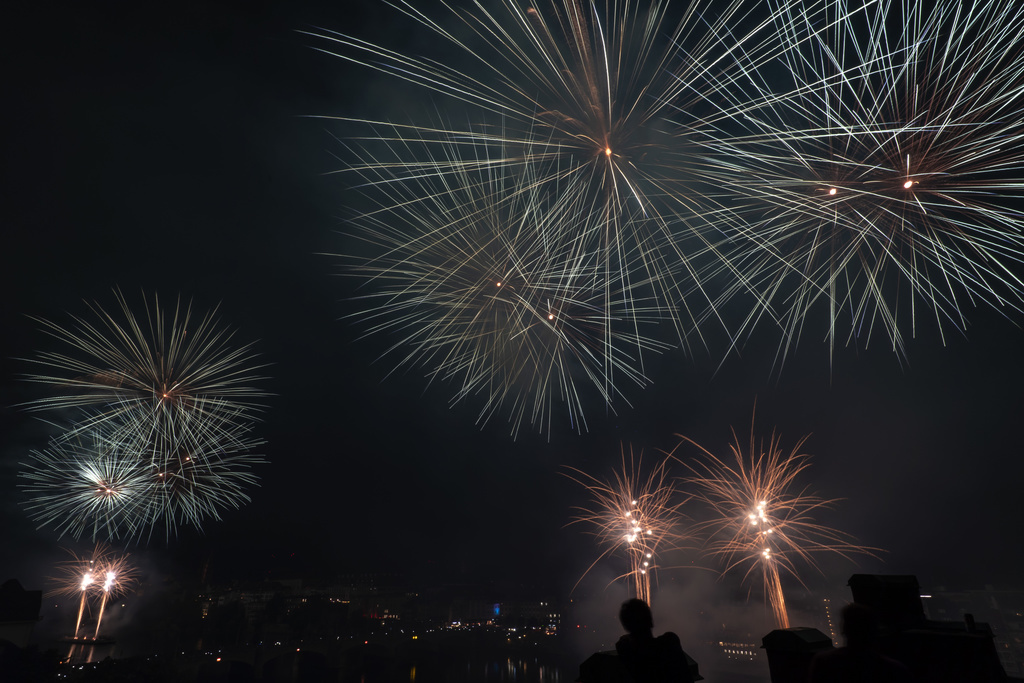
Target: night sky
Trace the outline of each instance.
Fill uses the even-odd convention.
[[[567,464],[604,477],[627,445],[653,458],[684,435],[723,455],[734,427],[745,436],[755,404],[759,434],[781,433],[784,447],[811,433],[805,448],[815,459],[806,482],[826,497],[844,499],[821,520],[850,532],[864,544],[888,550],[877,559],[825,562],[824,585],[842,587],[852,572],[917,574],[924,586],[1012,584],[1024,559],[1021,431],[1024,335],[1016,321],[989,310],[967,308],[970,329],[943,342],[926,316],[903,361],[883,344],[838,350],[830,371],[827,345],[809,333],[777,378],[772,374],[775,336],[719,363],[721,352],[668,352],[651,362],[652,387],[630,392],[633,406],[617,405],[618,414],[589,414],[590,431],[579,436],[559,420],[549,439],[526,430],[514,441],[500,416],[481,429],[472,400],[448,410],[451,387],[429,386],[416,370],[389,376],[391,359],[374,362],[381,345],[348,316],[359,307],[333,253],[346,251],[344,180],[330,173],[342,167],[344,128],[313,116],[385,112],[413,94],[410,89],[317,52],[301,30],[319,26],[377,38],[389,30],[387,8],[369,2],[306,2],[177,3],[162,13],[138,6],[125,10],[24,2],[3,21],[4,82],[0,271],[0,495],[1,574],[38,588],[61,547],[87,547],[33,526],[20,507],[16,473],[29,450],[44,448],[51,429],[17,406],[42,390],[19,379],[32,355],[49,342],[29,315],[65,322],[69,313],[85,313],[83,299],[114,307],[113,288],[139,303],[143,292],[192,301],[200,312],[220,305],[220,318],[240,341],[253,341],[266,367],[266,405],[258,433],[268,443],[251,504],[197,530],[128,549],[172,574],[196,578],[206,562],[213,580],[320,575],[360,571],[400,572],[415,580],[518,584],[565,594],[599,552],[580,527],[564,527],[586,495],[559,472]],[[685,584],[687,569],[661,573]]]

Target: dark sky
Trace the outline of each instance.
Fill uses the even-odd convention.
[[[133,550],[163,557],[170,571],[193,572],[207,559],[215,576],[267,576],[371,569],[465,581],[511,580],[555,591],[570,586],[598,552],[578,527],[563,528],[582,493],[558,472],[566,464],[604,475],[627,443],[651,456],[683,434],[723,454],[733,426],[745,435],[756,400],[759,433],[778,429],[786,446],[811,433],[805,449],[816,457],[807,482],[827,497],[845,498],[824,520],[887,552],[877,561],[827,564],[829,585],[842,585],[852,572],[916,573],[925,585],[1003,583],[1015,580],[1024,557],[1018,525],[1022,519],[1020,421],[1024,380],[1024,333],[1012,322],[986,310],[970,310],[967,337],[951,335],[944,346],[928,324],[907,345],[907,364],[885,348],[839,349],[831,373],[826,346],[809,334],[777,380],[772,377],[772,344],[757,344],[716,370],[720,355],[668,353],[653,363],[654,384],[613,415],[591,414],[589,434],[578,435],[559,425],[549,440],[527,432],[514,442],[500,419],[480,430],[473,403],[448,411],[446,387],[427,388],[415,372],[388,378],[389,360],[372,363],[380,342],[361,338],[336,259],[318,254],[342,252],[346,194],[338,177],[341,128],[307,115],[348,115],[389,109],[387,98],[409,90],[310,49],[311,39],[294,31],[318,25],[377,38],[390,30],[387,10],[371,2],[176,3],[161,14],[137,7],[126,12],[70,4],[24,3],[3,22],[4,78],[0,276],[0,496],[3,572],[31,585],[62,544],[50,530],[35,530],[19,506],[15,472],[30,449],[45,447],[46,428],[16,405],[39,395],[19,378],[28,357],[48,342],[28,315],[59,320],[84,310],[83,299],[113,307],[113,287],[138,300],[142,291],[193,300],[199,310],[219,305],[222,319],[243,340],[254,340],[267,368],[269,397],[260,430],[268,460],[250,505],[196,531]]]

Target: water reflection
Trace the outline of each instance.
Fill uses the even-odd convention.
[[[568,683],[574,680],[575,667],[571,673],[567,667],[533,658],[510,657],[503,659],[464,659],[460,661],[407,663],[398,671],[391,667],[382,665],[366,665],[345,680],[361,683],[391,683],[397,680],[406,680],[410,683]]]
[[[106,658],[114,656],[114,643],[96,643],[84,640],[81,642],[71,642],[66,659],[66,663],[77,665],[100,661]]]
[[[462,676],[450,676],[444,679],[445,683],[481,682],[488,683],[561,683],[563,679],[559,667],[541,664],[535,660],[525,659],[509,658],[502,662],[497,661],[481,662],[467,662]]]

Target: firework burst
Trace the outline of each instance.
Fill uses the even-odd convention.
[[[196,319],[190,307],[177,303],[170,314],[161,307],[158,296],[144,305],[145,317],[137,317],[119,291],[114,293],[122,316],[106,312],[96,304],[89,304],[95,320],[74,316],[72,325],[64,327],[47,320],[37,320],[48,334],[65,347],[65,351],[46,351],[29,360],[42,368],[40,372],[27,375],[27,380],[44,384],[62,393],[27,404],[30,409],[40,411],[68,408],[89,408],[95,411],[67,433],[69,437],[107,421],[128,421],[141,433],[172,432],[183,416],[202,419],[211,409],[221,409],[252,420],[257,406],[253,401],[264,394],[249,384],[258,380],[250,344],[237,348],[231,346],[232,333],[217,328],[216,311]]]
[[[24,506],[30,517],[41,526],[53,526],[61,537],[66,534],[79,539],[84,533],[94,539],[101,535],[110,539],[135,536],[148,517],[152,498],[152,485],[149,464],[134,455],[129,455],[95,431],[91,438],[82,433],[73,438],[51,442],[50,447],[42,451],[31,451],[20,475],[26,481],[20,485],[29,497]]]
[[[379,209],[366,212],[355,219],[370,255],[357,260],[346,272],[364,280],[365,299],[372,302],[371,311],[360,315],[370,324],[369,333],[392,332],[399,340],[384,353],[398,358],[397,366],[415,365],[426,368],[428,379],[455,385],[454,403],[475,395],[483,404],[478,420],[483,423],[500,411],[506,413],[514,435],[525,422],[540,431],[549,431],[556,405],[562,407],[576,430],[585,427],[584,407],[589,397],[608,407],[620,396],[620,383],[645,384],[638,353],[664,347],[640,334],[641,315],[658,316],[653,304],[645,309],[638,293],[628,301],[633,313],[625,323],[616,313],[625,308],[626,293],[609,302],[602,270],[581,239],[571,236],[564,227],[589,218],[579,192],[555,197],[538,182],[530,164],[514,176],[505,167],[487,165],[487,149],[479,145],[462,145],[452,140],[438,166],[461,158],[452,175],[426,174],[415,183],[386,184],[387,169],[378,169],[379,186],[389,186],[388,198]]]
[[[630,448],[628,458],[623,448],[621,468],[609,478],[602,480],[576,468],[568,467],[565,476],[585,487],[592,497],[590,506],[576,508],[577,514],[570,523],[584,523],[605,549],[590,568],[608,555],[624,551],[630,568],[616,579],[625,579],[636,597],[650,604],[651,596],[651,579],[659,565],[659,553],[680,548],[688,537],[677,529],[681,518],[679,510],[684,503],[667,471],[667,458],[645,471],[641,454],[635,455]]]
[[[80,556],[69,550],[72,558],[62,563],[58,568],[58,576],[53,578],[55,588],[49,591],[48,595],[56,595],[74,598],[79,598],[79,608],[77,614],[74,636],[77,639],[87,604],[87,598],[94,589],[96,578],[102,564],[102,560],[108,551],[105,546],[97,545],[89,557]]]
[[[778,360],[780,365],[806,328],[811,310],[827,311],[824,334],[830,345],[881,336],[902,355],[906,337],[915,335],[922,313],[933,318],[943,339],[946,329],[966,329],[966,309],[983,303],[1005,312],[1020,312],[1024,298],[1019,266],[1024,253],[1021,169],[1024,163],[1024,19],[1013,2],[889,2],[829,3],[825,21],[813,21],[790,5],[781,7],[779,29],[794,48],[784,54],[779,72],[788,74],[788,94],[776,96],[761,82],[763,109],[743,117],[750,137],[723,146],[724,187],[731,188],[740,253],[731,257],[734,269],[747,275],[728,291],[753,290],[759,305],[746,321],[748,327],[767,316],[778,322],[784,333]]]
[[[134,567],[129,563],[128,555],[118,555],[113,552],[104,557],[99,569],[97,580],[93,582],[101,596],[99,610],[93,638],[98,638],[107,602],[111,599],[125,594],[136,580]],[[102,585],[98,582],[102,577]]]
[[[837,500],[822,498],[797,481],[810,465],[810,456],[801,452],[807,437],[801,438],[788,454],[781,448],[781,438],[774,433],[766,440],[755,437],[752,420],[750,441],[745,449],[735,432],[730,447],[732,458],[722,459],[685,437],[669,456],[681,461],[693,473],[688,481],[695,489],[695,499],[707,505],[713,514],[708,521],[695,525],[695,529],[708,534],[707,551],[723,561],[723,575],[734,570],[743,570],[744,581],[756,576],[761,578],[765,596],[779,628],[788,628],[789,624],[781,578],[786,573],[800,581],[799,563],[816,568],[815,555],[833,553],[848,558],[855,554],[873,554],[876,549],[860,545],[850,535],[815,522],[815,513],[832,506]],[[678,454],[685,444],[692,444],[700,450],[703,458],[683,461]]]
[[[24,508],[39,527],[53,527],[60,536],[143,540],[162,524],[168,537],[186,523],[198,528],[209,519],[220,520],[220,511],[237,508],[250,499],[244,489],[258,483],[251,466],[265,462],[252,451],[262,443],[249,437],[250,424],[236,420],[222,408],[203,410],[180,419],[173,434],[161,432],[157,442],[138,434],[137,420],[123,413],[116,419],[107,419],[94,426],[88,435],[80,432],[73,438],[56,438],[44,451],[32,451],[20,475],[25,481],[20,485],[29,497]]]
[[[249,384],[257,379],[250,347],[232,348],[231,334],[218,329],[213,313],[195,320],[190,308],[179,305],[167,316],[156,297],[143,318],[135,317],[123,296],[117,293],[122,320],[93,305],[96,322],[74,317],[74,325],[66,328],[41,320],[49,334],[70,347],[66,352],[43,352],[33,361],[47,370],[27,378],[56,388],[63,393],[28,404],[31,410],[77,409],[81,417],[45,451],[32,453],[23,476],[30,499],[26,509],[41,526],[53,526],[62,535],[140,539],[161,522],[169,535],[185,522],[199,528],[205,519],[219,519],[219,512],[249,500],[243,488],[256,482],[249,468],[263,459],[251,451],[262,443],[250,437],[257,406],[252,402],[263,394]]]
[[[136,580],[136,571],[129,559],[130,555],[118,553],[106,545],[97,544],[89,554],[81,556],[69,550],[71,558],[58,566],[58,575],[52,579],[55,586],[48,594],[79,598],[79,603],[74,638],[77,639],[88,603],[99,595],[99,606],[93,639],[98,638],[99,630],[108,600],[119,596],[129,591]]]
[[[568,200],[588,216],[559,226],[591,254],[604,288],[604,309],[617,298],[626,305],[614,315],[646,317],[649,294],[684,346],[704,343],[698,324],[715,318],[703,289],[702,271],[709,266],[718,272],[722,235],[707,220],[719,214],[708,210],[708,175],[718,167],[703,163],[707,137],[722,135],[721,121],[737,116],[744,106],[709,105],[718,90],[782,50],[772,19],[761,4],[738,1],[723,4],[695,1],[678,18],[670,15],[668,3],[593,2],[560,0],[525,7],[508,0],[491,9],[478,2],[468,11],[445,4],[454,21],[435,20],[401,0],[389,4],[463,57],[455,64],[409,55],[360,38],[329,31],[309,33],[324,44],[324,51],[469,105],[476,125],[464,127],[412,124],[402,126],[356,119],[344,119],[392,131],[393,135],[371,134],[359,141],[365,149],[406,145],[409,139],[446,149],[451,143],[488,145],[492,151],[485,163],[518,173],[529,163],[536,182],[556,193],[578,195]],[[419,183],[424,174],[442,179],[463,173],[466,160],[434,151],[427,160],[401,161],[369,152],[346,169],[368,183]],[[640,311],[631,308],[635,291],[642,291]],[[390,171],[387,180],[377,179],[381,167]]]
[[[257,478],[251,471],[252,467],[266,461],[254,451],[264,442],[250,436],[252,426],[237,415],[220,408],[203,410],[180,422],[173,438],[161,440],[161,460],[148,468],[152,497],[148,522],[153,527],[163,524],[167,537],[187,523],[199,529],[206,520],[220,520],[221,511],[238,508],[250,499],[245,489],[257,485]]]

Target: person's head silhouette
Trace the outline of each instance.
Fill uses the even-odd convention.
[[[630,635],[649,635],[653,628],[653,619],[651,609],[644,601],[634,598],[623,603],[620,609],[619,618],[622,625]]]
[[[864,649],[869,648],[877,641],[879,624],[877,617],[872,609],[866,605],[855,603],[849,603],[842,611],[843,626],[842,631],[846,639],[846,646],[857,649]]]

